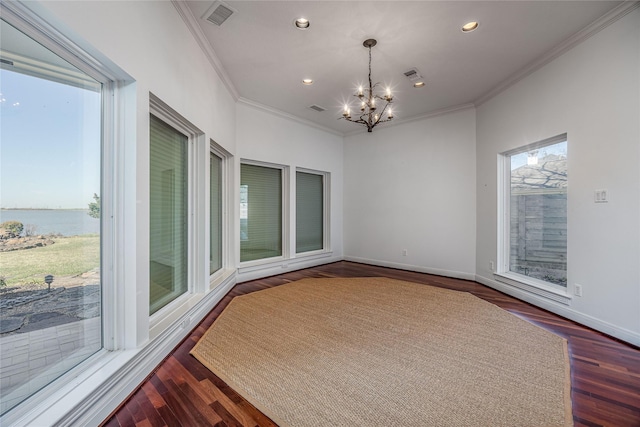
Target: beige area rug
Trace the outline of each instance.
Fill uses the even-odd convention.
[[[199,361],[280,426],[510,426],[552,427],[572,425],[569,370],[566,341],[470,294],[384,278],[356,278],[352,279],[306,279],[234,298],[191,352]]]

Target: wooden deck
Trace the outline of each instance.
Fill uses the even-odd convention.
[[[474,282],[347,262],[339,262],[236,285],[189,336],[174,350],[156,370],[103,425],[110,426],[272,426],[276,425],[254,408],[188,353],[233,297],[308,277],[360,277],[381,276],[469,292],[568,340],[571,369],[573,412],[575,426],[597,426],[640,427],[640,349],[608,337],[602,334]]]

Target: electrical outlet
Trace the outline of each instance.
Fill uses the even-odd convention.
[[[579,297],[582,297],[583,293],[582,285],[578,284],[575,284],[574,289],[574,294]]]
[[[407,256],[408,254],[408,253],[407,249],[403,249],[402,254],[403,256]]]
[[[494,270],[494,263],[493,261],[489,261],[489,268],[492,273]]]

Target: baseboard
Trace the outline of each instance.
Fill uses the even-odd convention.
[[[86,426],[99,425],[124,402],[178,344],[186,337],[229,291],[236,284],[235,275],[232,274],[214,290],[206,296],[169,328],[139,349],[112,352],[107,356],[112,359],[93,374],[82,379],[74,388],[58,398],[52,397],[46,409],[39,410],[35,408],[22,418],[16,421],[16,425],[27,425]],[[60,408],[65,408],[62,414]]]
[[[633,345],[640,347],[640,334],[617,326],[574,310],[568,306],[554,302],[548,299],[539,296],[494,280],[478,275],[476,275],[474,280],[481,284],[504,293],[578,323]]]
[[[415,265],[378,260],[357,257],[345,256],[343,260],[359,263],[392,268],[436,275],[467,280],[475,280],[475,274],[455,271],[427,267]]]

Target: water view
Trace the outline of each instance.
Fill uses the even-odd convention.
[[[100,231],[100,219],[89,217],[88,210],[82,209],[48,209],[44,210],[32,209],[2,209],[0,212],[0,223],[7,221],[17,221],[22,223],[26,229],[30,226],[35,227],[30,234],[37,235],[60,234],[64,236],[72,236],[86,234],[98,234]]]

